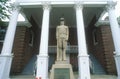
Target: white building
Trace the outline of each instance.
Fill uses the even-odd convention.
[[[71,46],[73,46],[75,44],[78,48],[77,52],[78,54],[77,58],[78,62],[78,73],[79,71],[78,79],[90,79],[90,70],[89,55],[90,51],[87,49],[89,48],[86,38],[87,38],[85,34],[86,33],[85,28],[89,27],[91,22],[95,16],[96,20],[98,20],[98,24],[100,23],[99,20],[99,19],[104,11],[108,11],[109,17],[110,26],[113,40],[114,46],[114,52],[113,50],[115,61],[117,71],[118,79],[120,78],[120,65],[119,67],[120,61],[120,35],[119,37],[120,32],[120,28],[117,21],[115,13],[115,8],[116,2],[115,2],[111,0],[67,0],[16,0],[15,4],[14,2],[14,7],[13,12],[11,16],[11,20],[10,20],[6,34],[5,40],[4,41],[2,50],[0,56],[0,66],[1,70],[0,75],[0,79],[9,79],[10,70],[12,62],[12,60],[14,56],[12,53],[12,49],[15,35],[16,31],[17,22],[18,14],[21,13],[25,15],[27,20],[32,24],[34,24],[36,23],[37,28],[40,29],[41,35],[40,34],[40,39],[38,38],[40,43],[38,48],[39,52],[37,56],[37,69],[36,78],[47,79],[48,79],[48,63],[50,63],[49,58],[48,47],[56,44],[55,41],[56,41],[53,36],[51,35],[50,34],[49,29],[51,28],[55,29],[56,27],[59,23],[59,19],[60,17],[64,17],[66,21],[66,23],[72,30],[72,28],[76,28],[76,30],[74,30],[76,34],[75,34],[76,39],[74,38],[74,34],[71,34],[70,39]],[[25,24],[23,25],[25,26],[31,26],[27,24],[29,23]],[[34,23],[32,23],[31,18],[34,20]],[[94,40],[94,43],[96,43],[98,41]],[[52,36],[53,37],[53,41],[52,38]],[[69,59],[69,54],[68,57]]]

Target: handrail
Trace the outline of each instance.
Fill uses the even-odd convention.
[[[78,51],[78,46],[76,45],[71,45],[67,46],[66,52],[69,53],[77,53]],[[57,51],[57,46],[48,46],[48,49],[49,53],[53,53]]]
[[[94,73],[94,65],[89,57],[89,66],[92,73]]]
[[[68,53],[78,53],[78,46],[76,45],[68,45],[66,51]],[[49,53],[56,53],[57,51],[57,46],[48,46],[48,49]],[[94,73],[94,65],[91,59],[89,57],[89,66],[92,73]]]

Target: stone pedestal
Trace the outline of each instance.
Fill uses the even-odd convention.
[[[67,64],[66,61],[56,61],[55,64],[54,63],[51,70],[50,79],[74,79],[73,71],[72,68],[71,64]]]

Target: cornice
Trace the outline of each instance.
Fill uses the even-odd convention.
[[[46,9],[51,9],[51,5],[50,7],[51,2],[47,1],[43,2],[42,1],[43,10]]]
[[[108,10],[115,9],[115,7],[117,3],[117,2],[112,1],[108,1],[106,7],[107,12]]]
[[[110,22],[109,21],[99,20],[101,21],[97,21],[95,24],[96,27],[103,26],[108,25],[106,26],[110,26]],[[119,27],[120,25],[120,20],[118,18],[117,22],[118,20]]]
[[[103,20],[96,22],[95,25],[96,27],[108,25],[109,27],[110,23],[109,21],[101,21]]]
[[[83,1],[75,1],[75,3],[74,8],[77,9],[83,9]]]
[[[28,21],[18,21],[17,24],[17,26],[24,26],[28,27],[28,28],[32,26]],[[8,26],[9,22],[4,22],[4,25],[2,26]]]

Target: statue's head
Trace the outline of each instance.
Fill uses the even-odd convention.
[[[64,18],[60,18],[60,25],[64,25],[65,23],[65,22]]]

